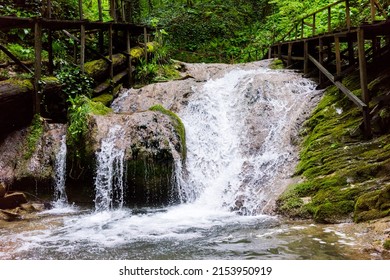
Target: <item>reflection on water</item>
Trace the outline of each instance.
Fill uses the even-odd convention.
[[[92,211],[74,208],[65,208],[48,211],[28,217],[23,221],[1,224],[0,259],[369,259],[371,256],[358,254],[355,236],[348,236],[340,231],[337,226],[323,226],[300,222],[291,224],[270,216],[261,216],[249,217],[223,212],[208,213],[198,212],[188,204],[167,209],[141,209],[135,210],[127,209],[97,213]]]

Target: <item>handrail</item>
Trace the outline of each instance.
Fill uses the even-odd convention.
[[[332,32],[332,24],[331,19],[332,8],[340,4],[345,3],[345,26],[349,31],[351,27],[351,20],[350,5],[349,0],[340,0],[335,2],[321,8],[316,11],[306,15],[293,23],[293,27],[280,39],[276,42],[282,42],[286,41],[286,38],[290,38],[295,29],[295,40],[305,38],[304,29],[304,25],[312,27],[312,32],[311,36],[315,36],[317,31],[316,22],[316,15],[327,10],[328,11],[327,26],[327,32]],[[386,17],[387,15],[383,8],[377,0],[369,0],[365,6],[366,7],[370,4],[371,12],[371,21],[375,21],[376,12],[379,11],[382,15]],[[313,19],[312,23],[306,22],[309,17]],[[297,32],[300,28],[300,34]]]
[[[297,32],[301,24],[301,28],[300,39],[304,39],[304,25],[306,25],[312,27],[312,36],[314,36],[316,32],[316,15],[321,12],[328,10],[328,32],[331,32],[331,8],[338,5],[342,3],[345,3],[346,9],[346,25],[349,30],[351,24],[349,0],[340,0],[323,7],[318,10],[307,15],[302,18],[301,18],[295,22],[292,29],[278,41],[280,42],[285,41],[286,37],[290,37],[291,33],[295,30],[296,30],[295,39],[299,38]],[[311,24],[304,21],[309,18],[312,17],[313,19],[313,23]]]

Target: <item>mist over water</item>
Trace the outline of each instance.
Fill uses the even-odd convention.
[[[1,259],[314,259],[338,259],[351,257],[349,246],[355,245],[353,237],[342,236],[335,230],[303,223],[298,226],[287,224],[275,216],[264,214],[269,212],[276,197],[283,189],[296,163],[297,152],[292,140],[296,135],[300,116],[307,106],[308,101],[314,93],[314,84],[292,72],[278,72],[263,68],[246,70],[237,67],[221,76],[194,87],[189,104],[178,113],[186,128],[187,158],[184,166],[179,159],[176,163],[174,187],[178,189],[181,204],[162,208],[146,208],[132,209],[123,207],[123,195],[126,184],[124,180],[124,152],[115,147],[115,139],[121,136],[122,127],[114,125],[101,142],[101,148],[97,155],[97,171],[95,179],[95,209],[86,209],[71,207],[52,210],[40,213],[36,221],[24,223],[17,228],[1,228],[2,242]]]

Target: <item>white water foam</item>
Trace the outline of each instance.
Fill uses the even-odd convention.
[[[95,211],[104,211],[109,210],[115,207],[122,208],[124,201],[125,173],[124,154],[124,150],[118,149],[115,145],[115,140],[120,138],[122,134],[122,128],[118,125],[114,125],[109,130],[107,137],[102,140],[100,151],[96,153],[97,164],[95,182]]]
[[[63,207],[67,205],[68,199],[66,193],[65,185],[66,179],[66,160],[67,152],[66,139],[66,135],[63,135],[60,142],[60,149],[56,155],[55,166],[54,165],[55,173],[54,196],[54,205],[57,209]]]

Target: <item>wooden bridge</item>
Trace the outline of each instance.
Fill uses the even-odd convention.
[[[287,67],[297,67],[303,70],[304,74],[308,76],[313,73],[312,68],[318,73],[319,86],[327,85],[330,81],[342,92],[362,111],[363,119],[363,131],[366,138],[370,138],[372,134],[371,125],[371,117],[377,112],[377,108],[370,108],[371,95],[368,88],[366,63],[389,52],[390,34],[390,22],[387,18],[387,14],[377,0],[369,0],[365,8],[369,9],[370,21],[352,27],[350,0],[341,0],[320,9],[298,20],[290,31],[270,47],[269,56],[283,60]],[[342,80],[344,76],[359,68],[360,76],[361,97],[357,96],[342,84]],[[333,9],[342,6],[345,10],[343,24],[336,27],[332,26]],[[326,30],[320,30],[317,23],[320,16],[327,18]],[[377,21],[378,16],[383,18]]]
[[[86,54],[87,49],[96,56],[105,60],[109,65],[109,76],[112,80],[114,77],[113,51],[127,55],[127,69],[128,83],[130,84],[132,80],[132,69],[130,53],[131,41],[131,37],[143,37],[146,55],[146,44],[148,40],[150,30],[147,26],[143,26],[132,24],[126,21],[125,8],[126,1],[122,0],[122,7],[115,7],[111,12],[112,21],[108,22],[103,22],[102,0],[98,0],[98,7],[99,21],[89,21],[84,18],[83,5],[83,0],[78,0],[78,6],[79,18],[76,20],[70,20],[56,19],[52,17],[52,0],[41,1],[43,3],[41,15],[33,18],[25,18],[13,16],[0,16],[0,31],[7,31],[13,29],[30,29],[34,35],[34,44],[35,60],[33,70],[25,65],[4,46],[0,44],[0,49],[25,71],[32,74],[34,78],[34,87],[33,114],[41,114],[41,104],[42,98],[40,88],[40,81],[43,74],[49,75],[53,75],[53,32],[59,31],[69,37],[79,45],[79,48],[75,48],[75,55],[77,63],[84,73],[84,64],[87,59]],[[46,45],[48,54],[48,73],[42,73],[42,58],[43,42],[42,38],[46,32],[48,40]],[[93,48],[86,43],[86,33],[98,33],[98,50]],[[123,35],[121,38],[113,36],[120,31]],[[115,46],[124,46],[123,49],[115,48]]]

